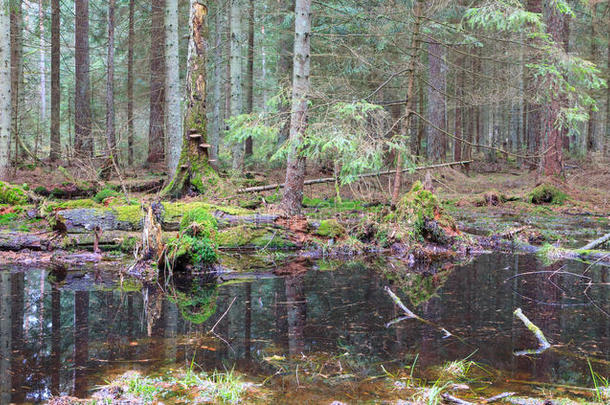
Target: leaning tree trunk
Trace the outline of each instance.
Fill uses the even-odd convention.
[[[51,6],[52,10],[51,35],[51,120],[50,143],[50,152],[49,159],[54,162],[60,159],[61,155],[60,120],[60,103],[61,99],[60,76],[60,0],[52,0]]]
[[[300,214],[302,205],[305,169],[305,158],[299,154],[307,126],[308,101],[310,86],[310,49],[311,27],[311,0],[296,0],[295,9],[295,28],[293,74],[292,110],[291,114],[290,135],[291,149],[288,157],[285,186],[281,206],[285,214],[291,216]]]
[[[189,25],[190,31],[188,51],[188,63],[186,83],[186,100],[188,101],[183,133],[182,150],[176,173],[168,185],[162,192],[163,196],[179,197],[190,191],[204,192],[208,183],[205,178],[214,174],[209,165],[208,159],[211,146],[206,143],[207,136],[206,123],[206,83],[207,33],[206,20],[208,8],[197,0],[190,0],[190,14]]]
[[[167,97],[166,109],[167,115],[166,131],[168,139],[167,164],[169,177],[174,176],[179,161],[182,143],[182,123],[179,76],[179,43],[178,10],[178,0],[166,0],[166,65],[167,79],[166,83]]]
[[[9,167],[9,148],[11,132],[11,65],[10,61],[11,57],[10,48],[5,45],[10,43],[10,21],[9,10],[4,1],[0,3],[0,45],[0,63],[0,179],[6,179]]]

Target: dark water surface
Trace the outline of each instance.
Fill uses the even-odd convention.
[[[152,372],[169,365],[188,366],[192,360],[206,370],[233,368],[259,381],[277,371],[264,358],[319,353],[350,356],[366,376],[383,374],[380,364],[389,370],[409,365],[418,354],[416,372],[424,374],[428,367],[467,357],[501,374],[497,388],[529,392],[529,385],[513,382],[523,380],[592,387],[586,356],[604,360],[592,363],[598,373],[608,376],[610,356],[610,317],[610,273],[608,268],[569,262],[545,267],[533,256],[495,254],[482,256],[471,263],[432,275],[410,272],[406,266],[392,261],[298,264],[308,270],[299,275],[232,281],[215,288],[204,287],[199,279],[177,280],[170,300],[156,287],[126,293],[113,282],[95,283],[89,275],[70,273],[65,278],[37,268],[4,268],[0,273],[0,403],[38,402],[60,393],[84,398],[105,379],[130,369]],[[537,347],[531,333],[511,314],[518,306],[546,335],[553,344],[563,346],[534,357],[515,357],[513,351]],[[388,284],[414,312],[463,338],[463,342],[417,320],[406,320],[386,328],[385,323],[400,315],[383,288]],[[215,331],[226,342],[210,337],[207,332],[216,324]],[[332,387],[326,387],[329,398],[333,396]]]

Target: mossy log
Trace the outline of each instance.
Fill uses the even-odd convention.
[[[48,249],[51,239],[42,235],[37,235],[18,232],[0,232],[0,251],[18,251],[26,249],[37,251],[43,251]]]

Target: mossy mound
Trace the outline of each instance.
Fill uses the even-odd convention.
[[[248,225],[241,225],[220,231],[217,235],[216,240],[219,247],[224,248],[257,248],[280,249],[288,249],[296,246],[287,236],[284,230],[272,228],[259,228]]]
[[[183,234],[178,238],[171,239],[166,246],[166,251],[160,263],[163,268],[169,268],[173,270],[184,270],[195,267],[205,267],[218,262],[218,256],[215,243],[209,237],[195,237],[187,234]]]
[[[320,236],[335,239],[344,236],[346,232],[345,228],[335,219],[329,219],[321,221],[319,226],[315,233]]]
[[[102,203],[105,199],[112,197],[117,197],[121,195],[120,193],[113,189],[109,188],[105,188],[97,192],[93,198],[94,201],[98,203]]]
[[[401,200],[396,209],[395,217],[399,222],[406,223],[410,228],[410,233],[413,238],[417,240],[425,239],[429,241],[444,244],[448,243],[451,237],[460,233],[457,227],[455,220],[445,212],[437,196],[424,188],[421,182],[417,181],[413,185],[411,189]]]
[[[555,204],[560,205],[564,203],[567,199],[567,195],[557,187],[549,184],[543,183],[534,188],[528,195],[528,200],[533,204]]]
[[[8,183],[0,181],[0,204],[21,205],[25,204],[29,201],[27,195],[23,188],[18,186],[12,185]]]
[[[187,289],[174,289],[174,294],[169,296],[171,301],[176,303],[183,319],[198,325],[203,323],[211,317],[216,311],[216,305],[218,294],[218,289],[216,284],[208,283],[201,283],[195,278]]]
[[[186,212],[183,216],[180,223],[180,230],[185,231],[194,236],[209,238],[214,238],[217,227],[217,220],[206,208],[196,208]]]

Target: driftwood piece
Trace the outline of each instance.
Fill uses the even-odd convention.
[[[526,317],[522,312],[521,308],[517,308],[514,312],[514,315],[518,317],[525,325],[535,336],[539,343],[539,349],[533,349],[518,351],[514,353],[517,356],[521,356],[531,354],[539,354],[547,350],[551,345],[546,338],[541,330]]]
[[[245,188],[237,190],[238,194],[267,191],[274,190],[280,188],[284,188],[284,183]],[[429,169],[459,165],[466,165],[474,161],[471,160],[467,161],[454,162],[411,168],[403,169],[402,172],[417,171]],[[309,185],[336,182],[336,177],[326,177],[328,178],[323,178],[308,180],[304,181],[304,185]],[[368,173],[357,176],[358,179],[373,177],[384,175],[388,175],[396,173],[396,170],[388,170],[390,171],[385,171],[373,173]]]
[[[610,241],[610,233],[608,233],[603,236],[589,243],[581,248],[579,249],[582,250],[592,250]]]

